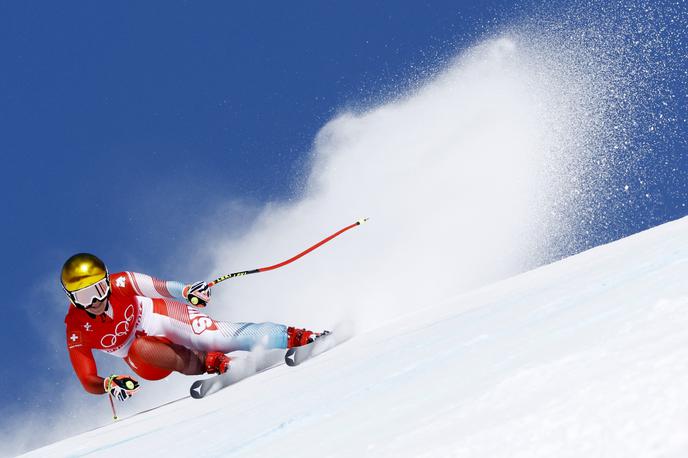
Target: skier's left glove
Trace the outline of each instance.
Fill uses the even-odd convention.
[[[139,384],[137,380],[127,375],[114,375],[114,374],[104,379],[104,388],[105,392],[122,401],[123,401],[132,396],[139,388]]]
[[[209,301],[211,292],[209,285],[204,281],[198,281],[194,283],[189,285],[184,288],[183,293],[184,297],[193,305],[199,307],[205,307]]]

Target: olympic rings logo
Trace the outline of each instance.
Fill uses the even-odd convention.
[[[107,334],[102,337],[100,343],[105,348],[109,348],[113,346],[117,343],[117,338],[125,335],[129,334],[130,328],[130,324],[134,317],[134,305],[130,304],[125,310],[124,316],[124,320],[119,322],[115,327],[114,334]]]

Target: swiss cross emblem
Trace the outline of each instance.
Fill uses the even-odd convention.
[[[89,323],[85,323],[83,327],[87,330],[85,331],[91,331],[91,329],[92,325]]]
[[[73,346],[77,346],[77,345],[81,344],[81,333],[77,331],[71,333],[68,337],[70,348]]]
[[[126,280],[125,277],[119,277],[118,279],[117,277],[116,283],[115,281],[116,286],[121,288],[125,287]]]

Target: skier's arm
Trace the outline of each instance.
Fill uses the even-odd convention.
[[[161,280],[142,273],[130,272],[124,272],[124,281],[115,278],[112,287],[117,288],[125,288],[130,290],[129,292],[139,296],[143,296],[151,298],[172,298],[184,300],[186,299],[183,293],[186,285],[182,282]]]
[[[113,287],[128,289],[128,293],[155,299],[156,298],[172,298],[186,300],[195,305],[204,306],[209,301],[210,295],[210,290],[207,284],[202,281],[187,285],[181,282],[161,280],[142,273],[130,272],[125,272],[122,274],[116,274],[113,279]]]
[[[70,359],[74,369],[85,390],[93,394],[102,394],[109,393],[114,397],[122,401],[132,396],[139,389],[139,383],[132,377],[128,375],[112,375],[106,378],[101,377],[97,375],[96,364],[91,350],[83,347],[69,348]]]
[[[96,364],[90,349],[81,346],[69,349],[69,355],[74,370],[85,390],[93,394],[104,394],[104,378],[98,376],[97,371]]]

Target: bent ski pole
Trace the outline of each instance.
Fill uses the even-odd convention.
[[[210,287],[215,286],[217,284],[231,278],[267,271],[277,269],[293,262],[345,232],[368,221],[368,218],[364,218],[348,226],[343,228],[291,258],[277,264],[271,266],[231,273],[220,277],[207,284]]]

